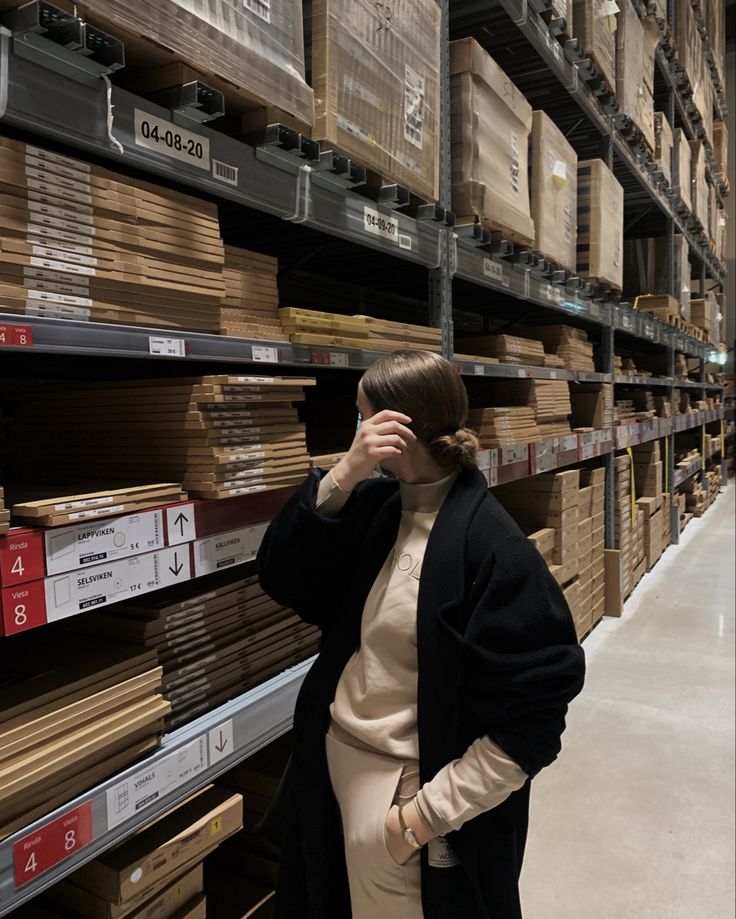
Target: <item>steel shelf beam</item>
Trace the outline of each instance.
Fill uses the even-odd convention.
[[[20,830],[0,843],[0,916],[6,915],[88,861],[115,845],[290,729],[298,691],[312,663],[312,659],[286,671],[180,729],[165,736],[158,750],[41,819]],[[76,851],[53,868],[18,889],[15,884],[14,846],[20,841],[39,832],[50,822],[87,803],[92,808],[92,838],[90,843]],[[150,800],[137,803],[131,787],[137,776],[154,775],[146,786],[151,789]],[[117,812],[118,791],[124,791],[126,785],[131,796],[131,806],[121,814]]]

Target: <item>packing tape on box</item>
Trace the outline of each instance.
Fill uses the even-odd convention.
[[[631,511],[632,527],[636,520],[637,509],[636,500],[635,475],[633,451],[631,447],[626,447],[626,450],[629,457],[630,463],[631,489]]]

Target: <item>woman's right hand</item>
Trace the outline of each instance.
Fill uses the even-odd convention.
[[[411,424],[411,418],[399,412],[384,410],[362,421],[348,453],[332,470],[333,477],[343,491],[350,492],[361,481],[369,477],[377,464],[389,458],[400,455],[406,451],[411,443],[416,441],[416,436],[406,425]]]

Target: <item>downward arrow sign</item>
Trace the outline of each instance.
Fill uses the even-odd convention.
[[[215,745],[216,750],[221,753],[224,751],[227,745],[227,738],[223,738],[223,733],[220,729],[219,736],[219,743]]]
[[[169,566],[169,570],[174,576],[178,576],[183,569],[184,565],[178,562],[178,554],[175,550],[174,563],[174,567]]]

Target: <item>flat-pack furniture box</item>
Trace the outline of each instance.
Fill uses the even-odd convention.
[[[580,275],[620,291],[623,285],[623,225],[624,197],[623,188],[602,160],[596,159],[578,162],[578,224],[577,267]]]
[[[715,173],[725,179],[727,171],[728,143],[728,132],[725,122],[715,122],[713,129],[713,146]]]
[[[577,215],[577,155],[560,130],[543,111],[533,111],[531,154],[531,211],[535,229],[535,249],[563,268],[574,273],[576,269]]]
[[[586,55],[592,59],[596,68],[611,92],[615,94],[616,84],[616,36],[617,21],[615,5],[605,0],[575,0],[573,16],[574,37],[580,41]]]
[[[532,120],[532,108],[521,93],[486,51],[472,37],[451,43],[450,52],[451,80],[452,162],[452,206],[459,223],[477,220],[492,229],[504,232],[514,241],[532,246],[535,237],[534,224],[531,216],[528,174],[528,149]]]
[[[643,136],[652,151],[655,147],[654,116],[651,80],[646,80],[645,71],[653,73],[653,61],[647,53],[647,64],[645,68],[645,32],[644,27],[631,0],[618,0],[619,11],[617,15],[618,25],[615,33],[616,41],[616,96],[620,111],[630,119]]]
[[[655,120],[655,159],[658,166],[665,178],[668,185],[672,186],[672,159],[674,144],[674,138],[671,126],[665,114],[657,111],[654,116]]]
[[[305,0],[304,11],[308,67],[315,94],[316,122],[313,136],[379,174],[385,180],[398,183],[425,200],[438,199],[439,164],[440,12],[435,0],[398,0],[387,5],[366,0]]]
[[[681,199],[688,211],[693,212],[693,203],[691,187],[692,180],[691,147],[686,135],[682,129],[678,128],[674,132],[674,153],[672,182],[673,190]]]
[[[314,119],[314,95],[305,78],[305,70],[302,7],[300,0],[157,0],[121,0],[112,4],[106,0],[78,0],[74,5],[84,18],[122,38],[127,35],[146,38],[146,42],[126,42],[126,70],[145,70],[181,61],[227,85],[241,90],[253,105],[274,105],[311,126]]]
[[[676,57],[686,75],[692,94],[692,103],[701,117],[706,140],[711,144],[713,139],[713,83],[705,52],[705,46],[700,33],[691,0],[673,0],[675,17],[674,32],[674,41]]]
[[[689,145],[691,153],[691,185],[692,213],[706,230],[708,226],[708,209],[709,205],[708,186],[706,175],[706,162],[704,145],[699,141],[691,141]]]

